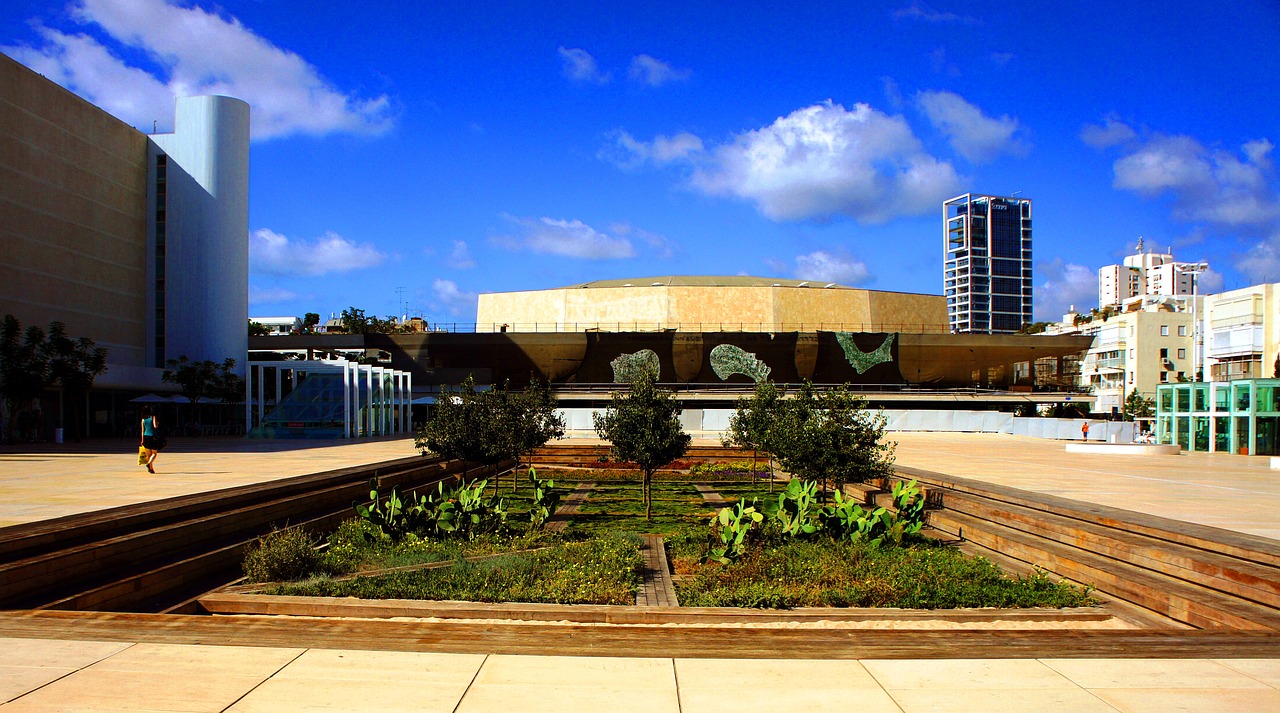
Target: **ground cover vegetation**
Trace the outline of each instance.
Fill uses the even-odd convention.
[[[597,604],[632,604],[641,572],[640,540],[633,535],[610,533],[595,535],[548,533],[544,527],[558,497],[552,481],[541,480],[530,470],[529,495],[524,499],[524,521],[514,519],[508,498],[486,495],[487,482],[477,481],[445,485],[423,494],[380,493],[372,489],[369,502],[356,504],[357,517],[343,523],[318,549],[312,537],[298,528],[276,531],[263,537],[246,555],[244,570],[249,581],[277,583],[264,590],[268,594],[503,601]]]
[[[634,497],[637,482],[633,472],[631,481],[598,482],[588,498],[568,524],[568,532],[591,535],[613,532],[631,532],[669,536],[686,532],[705,531],[709,517],[714,514],[714,510],[688,480],[657,479],[651,485],[651,497],[648,504]],[[559,480],[567,487],[572,481]]]

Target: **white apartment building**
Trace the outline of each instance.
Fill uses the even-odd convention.
[[[1273,378],[1276,374],[1276,361],[1280,351],[1280,296],[1280,284],[1273,283],[1252,286],[1205,297],[1202,328],[1206,364],[1205,375],[1212,381],[1228,381],[1240,379]]]
[[[1108,414],[1122,410],[1125,399],[1135,390],[1144,397],[1154,399],[1158,384],[1193,379],[1193,363],[1192,316],[1189,312],[1172,311],[1167,304],[1148,303],[1144,309],[1110,315],[1106,318],[1096,317],[1068,329],[1069,319],[1059,326],[1059,333],[1075,332],[1094,336],[1094,342],[1081,364],[1081,385],[1089,387],[1094,400],[1092,412]]]
[[[1098,283],[1099,307],[1126,307],[1133,299],[1141,297],[1175,297],[1195,294],[1195,275],[1207,269],[1207,263],[1188,263],[1175,261],[1172,252],[1162,253],[1142,252],[1143,245],[1140,237],[1136,254],[1125,257],[1122,265],[1107,265],[1098,270]]]

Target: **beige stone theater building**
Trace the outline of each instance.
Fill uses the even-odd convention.
[[[684,332],[806,332],[810,331],[948,333],[945,297],[938,295],[875,291],[822,282],[743,276],[664,276],[596,281],[554,289],[480,294],[478,303],[477,332],[679,331]]]

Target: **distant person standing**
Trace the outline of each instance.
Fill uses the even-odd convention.
[[[145,463],[147,470],[151,473],[156,473],[153,466],[159,452],[165,446],[165,439],[161,436],[160,427],[156,418],[149,407],[144,406],[142,410],[142,418],[140,426],[141,438],[140,445],[147,450]]]
[[[1089,424],[1086,420],[1082,425],[1081,431],[1082,433],[1082,440],[1087,441],[1089,432]]]

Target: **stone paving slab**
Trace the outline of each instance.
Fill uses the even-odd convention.
[[[1021,660],[818,660],[567,657],[334,650],[50,642],[0,638],[0,672],[31,671],[33,676],[5,676],[0,701],[2,711],[452,711],[483,713],[533,706],[540,711],[652,711],[656,713],[793,708],[809,711],[847,711],[854,700],[859,711],[988,711],[1011,710],[1137,711],[1193,710],[1243,712],[1280,710],[1280,660],[1025,659]],[[54,646],[68,664],[60,669],[34,665],[23,656]],[[78,647],[87,653],[74,662],[70,652]]]

